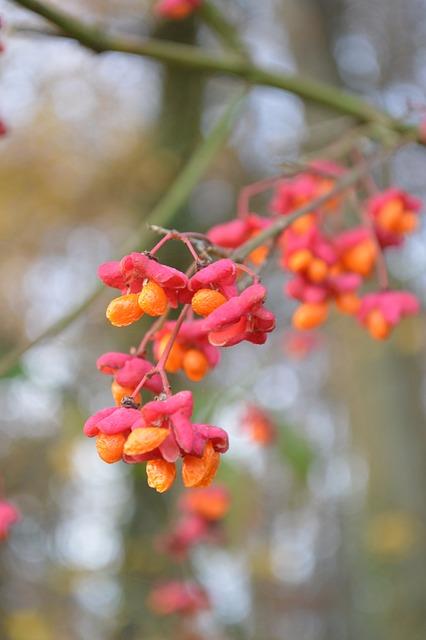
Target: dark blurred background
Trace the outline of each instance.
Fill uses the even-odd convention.
[[[82,425],[91,413],[111,404],[108,380],[96,371],[95,359],[108,350],[126,351],[140,341],[144,323],[118,331],[103,318],[112,291],[105,291],[76,322],[55,337],[37,344],[0,382],[0,469],[5,496],[19,506],[23,518],[0,548],[0,637],[6,640],[159,640],[163,638],[227,640],[423,640],[426,636],[426,515],[425,342],[424,315],[404,322],[385,345],[373,343],[353,321],[333,317],[321,334],[318,346],[301,358],[290,357],[284,342],[292,307],[282,296],[282,275],[272,270],[263,279],[269,290],[268,304],[278,315],[278,329],[264,347],[241,345],[223,354],[222,366],[201,383],[193,384],[176,377],[173,388],[191,387],[197,398],[197,417],[230,430],[231,448],[223,458],[218,478],[229,485],[234,506],[225,523],[227,543],[223,548],[200,546],[182,566],[155,551],[154,537],[168,528],[175,517],[180,484],[163,496],[146,487],[145,470],[100,462],[93,442],[82,436]],[[0,113],[10,132],[0,142],[0,262],[1,353],[36,336],[82,301],[97,285],[97,265],[116,256],[119,246],[128,242],[218,116],[239,81],[168,70],[155,62],[115,53],[97,55],[68,40],[21,32],[24,27],[39,27],[43,22],[5,0],[0,2],[5,50],[0,59]],[[274,69],[305,74],[356,92],[398,117],[418,118],[426,103],[426,3],[422,0],[231,0],[218,3],[237,26],[255,60]],[[198,232],[233,217],[240,187],[280,172],[284,163],[319,150],[351,125],[347,118],[307,104],[290,94],[264,87],[252,89],[233,135],[169,226]],[[172,25],[155,20],[145,0],[64,0],[55,4],[89,22],[132,37],[151,35],[218,49],[218,41],[195,17]],[[158,577],[194,576],[209,592],[213,609],[188,620],[157,617],[146,607],[146,596]],[[393,183],[420,197],[425,197],[426,151],[413,145],[400,150],[375,177],[382,188]],[[392,276],[425,299],[425,226],[389,259]],[[280,429],[277,446],[260,447],[238,428],[247,398],[269,411]],[[154,243],[147,231],[145,248]],[[254,203],[265,211],[266,199]]]

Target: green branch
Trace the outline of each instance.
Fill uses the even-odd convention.
[[[162,199],[154,208],[136,231],[132,233],[131,239],[120,248],[117,258],[131,251],[141,249],[147,232],[147,222],[163,225],[171,221],[180,207],[184,205],[193,189],[203,175],[214,158],[226,141],[241,110],[244,100],[245,90],[237,94],[204,140],[195,151],[188,162]],[[101,292],[105,290],[105,286],[101,284],[96,286],[89,296],[78,305],[75,309],[48,328],[33,340],[25,342],[13,349],[0,360],[0,376],[7,374],[16,364],[25,352],[45,339],[58,334],[71,324],[96,300]]]
[[[249,83],[272,87],[293,93],[304,100],[311,101],[342,113],[349,115],[359,122],[375,123],[383,128],[406,134],[415,139],[415,128],[402,125],[400,121],[395,119],[356,96],[323,83],[296,75],[286,75],[260,68],[238,55],[212,53],[193,46],[158,40],[149,40],[142,42],[133,42],[109,36],[100,30],[85,24],[61,10],[51,7],[37,0],[12,0],[15,4],[24,7],[46,19],[61,30],[61,35],[73,38],[86,47],[98,53],[113,51],[147,57],[174,66],[200,72],[232,75],[240,78]]]

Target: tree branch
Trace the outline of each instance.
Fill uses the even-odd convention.
[[[211,53],[193,46],[158,40],[149,40],[142,42],[134,42],[109,36],[100,30],[85,24],[61,10],[49,6],[37,0],[10,0],[17,5],[24,7],[46,19],[61,30],[61,35],[73,38],[86,47],[98,53],[112,51],[147,57],[163,63],[206,73],[218,73],[236,76],[252,84],[274,87],[294,94],[305,100],[310,101],[351,116],[358,122],[376,123],[379,127],[410,136],[413,140],[417,139],[415,128],[407,126],[356,96],[323,83],[296,75],[286,75],[264,69],[257,66],[237,55]]]

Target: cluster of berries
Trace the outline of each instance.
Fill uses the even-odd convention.
[[[333,304],[342,313],[356,316],[372,337],[379,340],[387,338],[396,324],[405,316],[417,313],[420,307],[416,297],[409,292],[389,290],[383,253],[389,248],[401,246],[406,235],[417,228],[421,202],[416,198],[395,187],[361,198],[358,190],[347,191],[342,195],[333,192],[338,180],[345,177],[346,169],[333,163],[316,162],[292,179],[276,179],[268,217],[249,212],[248,205],[240,208],[238,219],[214,227],[207,233],[210,240],[221,247],[235,250],[265,231],[286,227],[272,239],[259,246],[247,256],[247,264],[261,264],[275,246],[279,249],[279,266],[292,276],[285,286],[285,295],[301,302],[291,319],[295,328],[303,330],[316,328],[326,320]],[[361,287],[376,272],[380,290],[361,294]],[[356,220],[348,228],[347,220],[352,217]],[[289,218],[288,225],[282,225],[283,219]],[[269,187],[272,181],[265,181],[265,187]]]
[[[220,348],[232,346],[245,340],[262,345],[275,326],[275,317],[264,305],[266,290],[252,271],[226,258],[210,263],[200,259],[187,235],[170,232],[148,253],[133,253],[116,262],[102,264],[98,272],[104,283],[120,290],[122,295],[111,301],[105,314],[114,326],[122,327],[134,323],[145,314],[157,318],[137,349],[130,354],[111,352],[100,357],[97,364],[100,372],[113,376],[112,392],[116,405],[99,411],[86,421],[83,432],[90,437],[96,436],[98,454],[105,462],[112,463],[122,459],[128,463],[146,462],[148,484],[160,492],[170,489],[176,475],[176,462],[181,457],[183,482],[186,487],[207,487],[215,476],[221,454],[228,449],[228,434],[219,427],[191,422],[193,407],[193,394],[186,390],[172,395],[167,373],[182,370],[191,381],[201,380],[220,361]],[[187,245],[194,260],[190,268],[191,277],[172,267],[160,263],[154,255],[159,247],[171,238],[179,238]],[[241,276],[248,272],[253,281],[240,292]],[[180,304],[182,308],[177,320],[167,320],[169,309],[177,309]],[[154,399],[142,405],[141,390],[155,394]],[[153,356],[158,363],[154,366],[146,357],[146,349],[151,342]]]
[[[106,285],[120,290],[121,294],[110,302],[105,315],[118,328],[134,323],[144,315],[157,318],[140,345],[129,354],[109,352],[98,360],[99,371],[113,376],[112,391],[116,406],[101,410],[88,420],[84,428],[86,435],[97,437],[97,449],[101,458],[110,463],[123,459],[129,463],[147,462],[148,484],[161,492],[172,486],[176,473],[176,462],[181,457],[183,481],[186,487],[207,487],[217,473],[220,455],[228,449],[228,436],[224,430],[210,425],[192,423],[193,397],[189,390],[172,395],[167,373],[183,371],[190,380],[199,381],[220,362],[220,349],[246,341],[262,345],[276,325],[273,313],[264,307],[266,291],[253,269],[261,269],[277,249],[279,265],[290,275],[284,294],[300,302],[292,318],[293,326],[302,330],[316,328],[326,320],[332,305],[342,313],[354,315],[373,337],[380,340],[387,338],[401,318],[419,312],[419,302],[411,292],[389,290],[384,255],[387,248],[401,246],[406,235],[417,227],[421,201],[394,187],[365,198],[361,186],[343,192],[336,186],[347,170],[340,165],[316,162],[296,176],[271,180],[248,187],[250,195],[274,186],[269,216],[249,212],[247,192],[242,194],[237,219],[213,227],[206,235],[163,231],[165,235],[150,252],[132,253],[119,261],[104,263],[99,269],[99,276]],[[188,248],[193,259],[187,273],[159,262],[155,254],[170,239],[180,239]],[[252,411],[246,422],[256,423],[266,442],[273,439],[272,429]],[[363,293],[361,288],[376,272],[379,288]],[[142,406],[141,390],[155,394],[153,399]],[[169,310],[181,307],[176,320],[168,319]],[[149,344],[157,364],[152,364],[146,357]],[[193,245],[202,246],[202,260]],[[231,257],[242,255],[242,263],[236,263]],[[354,224],[350,216],[359,216]]]

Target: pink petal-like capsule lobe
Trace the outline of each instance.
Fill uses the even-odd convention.
[[[163,287],[168,287],[174,289],[180,289],[186,287],[188,282],[187,276],[182,272],[177,269],[162,264],[142,253],[132,252],[126,259],[124,263],[124,268],[129,272],[140,277],[152,279]]]
[[[98,427],[101,432],[107,435],[111,435],[129,430],[137,423],[141,420],[141,414],[139,410],[129,408],[117,407],[117,411],[107,416],[98,422]]]
[[[84,433],[89,437],[95,436],[100,432],[109,435],[126,431],[131,429],[132,425],[137,421],[141,419],[141,412],[135,409],[130,409],[114,406],[99,411],[89,418],[86,422],[83,429]]]
[[[214,450],[222,454],[228,450],[229,446],[229,437],[226,431],[222,428],[206,424],[198,424],[194,426],[197,432],[207,441],[211,441],[213,445]]]
[[[134,388],[139,384],[144,376],[154,368],[154,365],[150,362],[142,358],[132,357],[126,361],[121,369],[116,372],[115,377],[116,382],[121,386],[125,387]],[[159,375],[155,375],[152,377],[147,379],[143,386],[156,394],[162,393],[162,383]]]
[[[237,265],[231,260],[227,259],[221,259],[199,270],[190,280],[188,286],[191,291],[195,292],[202,288],[208,288],[212,287],[220,292],[228,298],[238,295],[238,291],[235,284],[238,273]]]
[[[261,285],[252,285],[246,289],[237,297],[232,298],[216,309],[207,317],[201,321],[201,325],[204,330],[209,332],[223,329],[239,321],[241,317],[250,313],[257,305],[261,305],[266,298],[266,289]]]
[[[102,355],[97,361],[97,367],[101,373],[106,374],[114,374],[117,370],[122,369],[126,362],[132,359],[134,357],[132,355],[118,352],[109,352]],[[126,384],[121,386],[127,386]]]
[[[193,397],[191,392],[187,391],[182,391],[164,401],[159,400],[155,400],[148,403],[142,408],[142,413],[146,423],[155,426],[162,426],[165,422],[166,417],[172,424],[172,429],[178,445],[183,451],[187,452],[192,449],[193,441],[193,428],[190,419],[193,408]]]
[[[115,412],[118,408],[115,406],[100,410],[89,418],[85,423],[83,430],[84,434],[89,437],[94,437],[99,433],[98,422]]]
[[[108,286],[119,289],[123,289],[126,285],[121,267],[121,263],[116,261],[112,261],[102,264],[98,269],[98,275],[101,280]]]
[[[237,219],[214,226],[206,233],[211,242],[225,248],[234,248],[238,247],[248,240],[250,236],[251,230],[249,229],[245,219]]]

